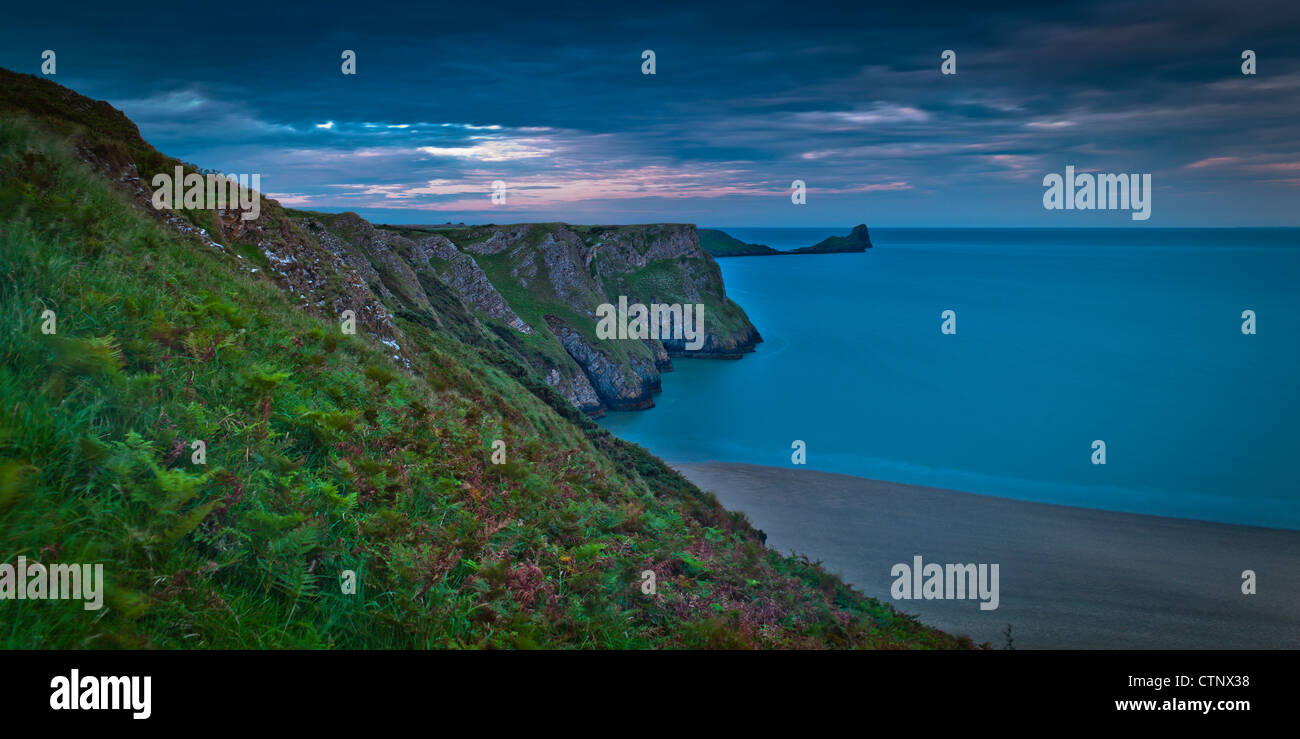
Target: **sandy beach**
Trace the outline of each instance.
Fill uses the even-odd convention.
[[[713,491],[727,508],[742,511],[768,535],[768,545],[783,552],[797,551],[821,562],[867,595],[888,602],[930,624],[1000,649],[1009,623],[1015,648],[1220,649],[1300,648],[1300,532],[1103,511],[1014,500],[805,470],[727,463],[686,463],[672,465],[702,489]],[[995,563],[1000,566],[998,609],[980,610],[978,600],[896,600],[891,597],[891,568],[898,563],[911,564],[918,554],[928,563]],[[1257,580],[1256,595],[1242,594],[1242,571],[1254,570]]]

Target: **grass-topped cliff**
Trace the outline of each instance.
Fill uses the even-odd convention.
[[[761,256],[782,254],[779,250],[765,245],[748,243],[734,237],[719,229],[699,229],[701,247],[712,256],[717,257],[748,256]]]
[[[499,251],[473,250],[495,237],[492,228],[442,237],[452,245],[373,226],[354,216],[290,212],[264,199],[258,220],[242,221],[233,211],[155,211],[144,184],[176,163],[152,149],[120,112],[44,80],[0,70],[0,357],[0,562],[103,563],[108,583],[103,611],[84,611],[80,601],[0,601],[0,648],[849,647],[955,647],[962,643],[853,591],[814,564],[765,549],[761,534],[640,448],[600,431],[540,370],[555,344],[542,342],[549,292],[564,291],[552,270],[526,271],[527,256],[621,241],[618,249],[592,256],[600,287],[643,295],[709,285],[711,260],[676,255],[627,272],[614,258],[637,260],[662,241],[650,230],[527,226]],[[584,334],[581,309],[551,314]],[[341,593],[340,572],[357,573],[357,594]],[[344,309],[358,317],[355,336],[339,331]],[[657,595],[640,591],[644,570],[656,572]],[[494,439],[506,443],[505,464],[491,461]],[[193,441],[206,444],[206,464],[193,463]]]
[[[844,237],[829,237],[814,245],[783,251],[764,245],[744,242],[718,229],[699,229],[699,236],[702,249],[715,258],[742,256],[762,256],[830,253],[861,252],[872,247],[867,227],[863,224],[858,224]]]
[[[829,237],[814,245],[791,250],[790,254],[832,253],[862,252],[873,246],[870,240],[868,230],[865,224],[859,224],[852,228],[848,235],[841,237]]]

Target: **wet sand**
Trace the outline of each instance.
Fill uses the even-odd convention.
[[[783,552],[796,551],[822,563],[864,593],[918,616],[923,622],[1001,648],[1008,623],[1016,648],[1218,649],[1300,648],[1300,531],[1240,526],[1020,501],[806,470],[728,463],[686,463],[672,465],[702,489],[713,491],[728,509],[742,511],[768,535],[767,545]],[[890,594],[895,563],[911,564],[917,554],[927,563],[999,563],[999,605],[996,610],[980,611],[978,600],[894,600]],[[1242,571],[1250,569],[1256,573],[1256,595],[1242,594]]]

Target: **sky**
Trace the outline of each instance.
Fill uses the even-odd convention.
[[[576,223],[685,222],[719,226],[1086,227],[1299,226],[1300,193],[1300,2],[1049,2],[607,2],[598,4],[521,2],[395,3],[317,1],[311,3],[221,4],[11,3],[0,26],[0,67],[39,75],[45,48],[57,52],[54,81],[124,110],[156,149],[202,167],[229,173],[259,173],[264,193],[291,208],[355,212],[381,223],[565,221]],[[1151,218],[1134,222],[1127,211],[1045,210],[1043,178],[1069,165],[1082,172],[1151,174]],[[1242,75],[1243,50],[1256,52],[1256,75]],[[342,74],[342,51],[356,53],[356,75]],[[943,51],[955,52],[956,74],[941,74]],[[790,200],[795,179],[806,183],[806,203]],[[645,50],[655,54],[655,74],[642,74]],[[493,183],[504,183],[505,203],[492,202]]]

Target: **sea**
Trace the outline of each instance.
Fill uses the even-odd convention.
[[[870,230],[874,247],[863,253],[718,259],[728,295],[745,310],[765,341],[739,361],[676,359],[651,410],[609,413],[601,425],[670,462],[724,461],[790,467],[801,441],[808,469],[1070,506],[1300,530],[1300,229],[879,229]],[[807,246],[849,228],[721,228],[740,240],[785,249]],[[1242,332],[1248,310],[1254,318],[1254,333]]]

